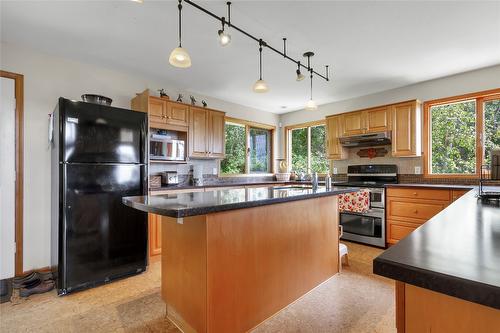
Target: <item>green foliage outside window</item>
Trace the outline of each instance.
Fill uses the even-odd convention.
[[[308,151],[307,142],[308,128],[302,128],[300,129],[295,129],[291,131],[291,170],[298,172],[302,172],[307,173],[308,165]]]
[[[324,124],[319,126],[310,127],[311,144],[310,149],[311,162],[308,161],[308,138],[309,132],[308,127],[304,128],[296,129],[291,130],[291,170],[298,172],[302,172],[307,173],[311,172],[326,173],[329,171],[329,162],[326,156],[326,148],[325,144],[326,136],[326,128]]]
[[[271,149],[270,145],[271,139],[271,131],[266,129],[254,128],[250,128],[249,131],[249,169],[251,173],[265,173],[270,172],[270,163]]]
[[[491,157],[490,153],[493,148],[500,148],[500,98],[495,100],[487,101],[484,104],[484,118],[485,140],[485,165],[491,166]]]
[[[323,125],[319,126],[311,127],[311,171],[321,173],[328,173],[329,169],[329,162],[326,156],[326,148],[325,144],[326,140],[326,127]]]
[[[432,173],[439,174],[471,174],[476,172],[476,116],[475,101],[466,101],[457,103],[434,106],[430,108],[431,116],[431,125]]]
[[[245,152],[246,146],[246,141],[245,134],[246,136],[245,126],[229,123],[225,123],[225,159],[221,161],[221,166],[220,164],[222,174],[241,174],[245,173],[245,162],[246,156]]]

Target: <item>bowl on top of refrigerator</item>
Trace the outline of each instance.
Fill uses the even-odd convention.
[[[87,102],[97,104],[105,105],[110,106],[112,102],[112,100],[111,98],[100,95],[90,94],[83,94],[81,97],[84,102]]]

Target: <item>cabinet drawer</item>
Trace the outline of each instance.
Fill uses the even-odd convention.
[[[410,223],[402,222],[391,220],[389,220],[387,224],[388,224],[388,228],[387,235],[388,243],[394,244],[405,237],[419,227],[419,225]]]
[[[425,222],[437,214],[445,208],[448,204],[448,202],[435,202],[431,203],[429,202],[410,201],[394,199],[390,198],[388,201],[388,218],[411,218],[421,220]]]
[[[450,190],[444,189],[415,188],[389,188],[387,191],[387,197],[409,198],[422,199],[436,200],[449,201],[451,198],[450,194]]]

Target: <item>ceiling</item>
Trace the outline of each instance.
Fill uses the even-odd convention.
[[[299,59],[304,51],[314,50],[313,67],[320,72],[326,63],[332,67],[332,79],[329,83],[319,79],[314,79],[314,99],[321,104],[377,92],[500,63],[500,1],[444,1],[440,2],[408,1],[315,1],[236,1],[232,4],[232,23],[265,40],[276,48],[281,49],[283,36],[288,38],[287,54]],[[265,49],[263,53],[263,75],[271,90],[265,94],[252,93],[252,85],[258,78],[258,44],[236,31],[232,31],[232,44],[221,48],[216,40],[220,23],[185,3],[183,13],[183,45],[190,53],[193,66],[188,69],[177,69],[168,64],[169,53],[177,44],[177,10],[175,1],[160,1],[144,0],[144,4],[128,1],[8,1],[1,0],[1,41],[30,47],[43,52],[98,65],[139,74],[185,90],[276,113],[283,113],[303,108],[309,97],[309,81],[295,82],[295,64]],[[226,14],[225,1],[199,1],[198,3],[221,16]]]

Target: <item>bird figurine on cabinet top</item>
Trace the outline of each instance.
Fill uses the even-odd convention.
[[[207,104],[205,100],[202,100],[202,104],[205,109],[207,106]]]
[[[191,105],[195,106],[196,104],[196,100],[194,96],[190,95]]]
[[[169,99],[169,96],[166,94],[165,89],[162,88],[158,90],[159,93],[161,98],[165,98]]]
[[[183,95],[181,94],[179,94],[177,100],[175,101],[179,102],[182,102]]]

